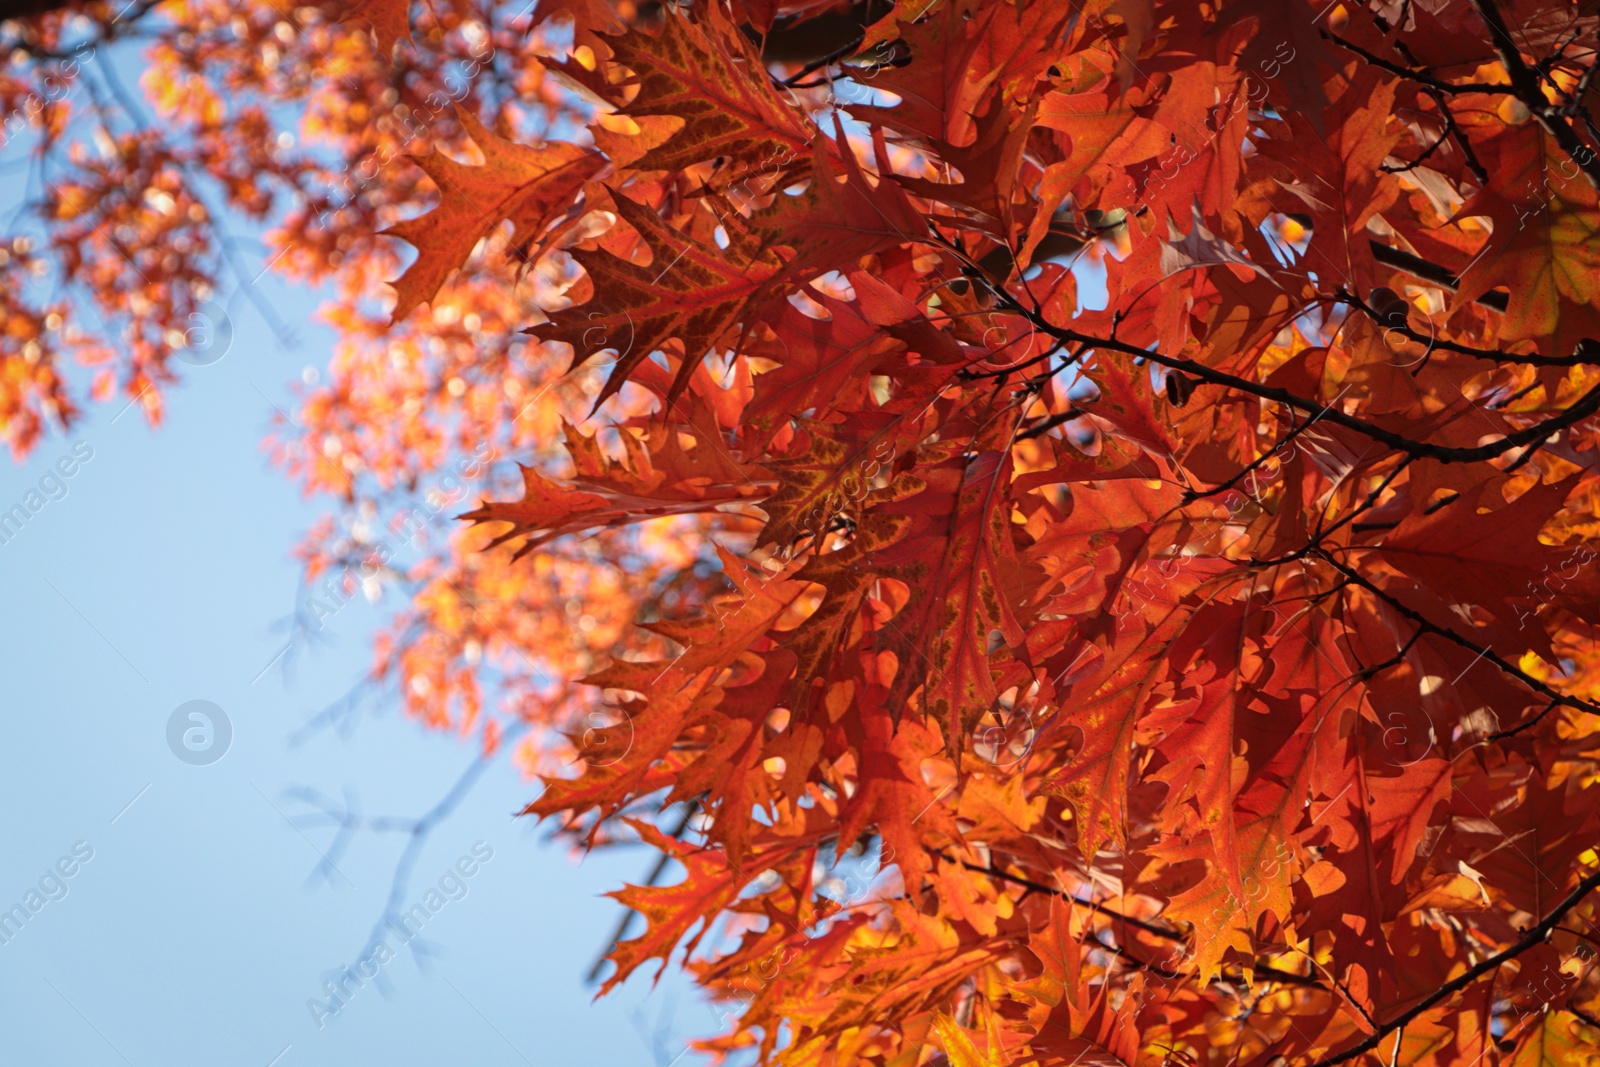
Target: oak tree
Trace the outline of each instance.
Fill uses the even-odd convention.
[[[142,128],[91,92],[100,155],[79,150],[38,201],[54,269],[28,244],[10,254],[81,287],[122,332],[123,356],[20,288],[6,297],[4,419],[15,448],[75,412],[58,361],[73,350],[153,411],[171,371],[163,341],[228,266],[216,203],[279,222],[273,253],[288,272],[337,282],[342,351],[277,444],[294,474],[347,503],[304,547],[313,578],[347,560],[390,562],[383,510],[463,453],[522,460],[518,493],[490,493],[459,534],[404,570],[413,598],[381,645],[376,669],[427,722],[495,737],[507,721],[534,725],[542,790],[527,810],[589,846],[642,839],[676,862],[615,896],[646,922],[612,949],[608,989],[638,970],[685,966],[727,1013],[710,1050],[793,1064],[1427,1065],[1600,1063],[1599,888],[1600,543],[1600,134],[1593,117],[1600,10],[1586,0],[1398,0],[1392,3],[901,0],[891,8],[810,0],[669,5],[540,0],[527,16],[468,1],[275,8],[199,1],[138,11],[155,40],[145,88],[169,122]],[[114,11],[91,7],[15,23],[26,77],[124,31]],[[49,158],[72,100],[46,102],[36,158]],[[277,132],[290,103],[317,152]]]

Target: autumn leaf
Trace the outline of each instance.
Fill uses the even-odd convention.
[[[531,467],[522,467],[523,499],[513,503],[488,503],[460,517],[474,522],[511,523],[512,528],[497,537],[495,544],[520,538],[519,556],[554,538],[594,528],[640,522],[669,515],[711,511],[720,506],[760,497],[771,485],[751,479],[766,472],[734,463],[711,442],[699,441],[692,450],[684,449],[678,432],[668,432],[658,426],[640,435],[622,434],[626,459],[616,460],[605,454],[594,439],[568,424],[563,427],[577,467],[575,482],[562,485]]]
[[[557,143],[536,147],[511,142],[487,130],[468,113],[462,112],[459,119],[485,158],[482,166],[463,165],[438,152],[415,159],[440,190],[440,204],[427,214],[392,225],[385,233],[404,239],[418,249],[417,259],[395,283],[396,303],[392,315],[397,322],[419,304],[433,300],[451,272],[461,267],[481,239],[504,221],[510,221],[523,242],[529,241],[562,211],[587,180],[604,164],[600,155],[571,144]]]
[[[401,39],[409,39],[411,35],[410,12],[410,0],[365,0],[354,6],[349,17],[369,23],[381,56],[386,58],[392,55],[395,44]]]
[[[1571,354],[1580,343],[1600,341],[1600,322],[1594,310],[1600,299],[1600,260],[1597,256],[1600,209],[1595,187],[1578,174],[1571,158],[1534,123],[1507,130],[1487,142],[1497,172],[1496,181],[1463,206],[1461,211],[1485,214],[1495,221],[1492,235],[1462,274],[1461,299],[1472,299],[1500,286],[1511,294],[1500,331],[1506,341],[1529,339],[1546,343],[1553,354]]]
[[[1028,1021],[1033,1033],[1028,1042],[1031,1050],[1046,1064],[1084,1063],[1100,1067],[1129,1067],[1138,1061],[1139,1041],[1136,1019],[1145,989],[1136,982],[1123,1005],[1115,1010],[1108,1003],[1103,985],[1097,995],[1086,991],[1080,959],[1084,945],[1082,934],[1074,931],[1071,908],[1058,899],[1050,901],[1047,922],[1030,935],[1029,952],[1042,966],[1042,974],[1020,988],[1021,996],[1029,1001]]]
[[[1010,475],[1008,460],[996,452],[988,452],[917,468],[912,475],[920,484],[917,491],[879,509],[884,519],[898,527],[892,543],[877,549],[866,560],[872,569],[906,583],[913,590],[910,601],[898,617],[891,646],[901,666],[894,693],[909,695],[920,682],[922,707],[942,724],[951,740],[963,736],[990,709],[998,694],[991,672],[992,634],[999,633],[1001,642],[1014,646],[1024,642],[1020,614],[1011,606],[1014,590],[1028,586],[1028,571],[1014,553],[1007,495]],[[932,639],[925,647],[904,637],[909,631]]]
[[[718,180],[722,185],[751,173],[778,173],[806,151],[811,139],[802,115],[767,83],[758,54],[714,9],[709,9],[699,25],[671,10],[654,36],[636,28],[609,42],[616,62],[634,72],[639,92],[620,112],[631,119],[670,118],[676,129],[666,140],[632,163],[638,170],[675,170],[713,159],[720,161]]]
[[[651,959],[661,959],[660,976],[673,952],[697,924],[705,923],[732,901],[743,885],[760,872],[758,866],[735,867],[716,849],[695,849],[684,846],[648,823],[629,819],[629,823],[645,842],[668,851],[686,867],[685,879],[676,887],[629,887],[610,894],[621,903],[641,913],[647,921],[647,932],[639,938],[619,943],[609,956],[617,967],[603,988],[608,989],[624,981],[636,968]],[[705,928],[688,939],[684,950],[692,952]]]
[[[605,251],[576,250],[573,257],[586,269],[595,295],[593,300],[550,315],[550,322],[530,330],[543,340],[564,342],[573,348],[573,366],[579,366],[602,349],[616,351],[616,362],[596,402],[597,406],[616,393],[639,365],[669,341],[678,341],[684,354],[666,395],[669,402],[685,388],[695,367],[708,350],[742,322],[770,279],[779,273],[782,262],[735,228],[726,251],[674,230],[648,208],[620,194],[613,198],[619,217],[639,234],[652,256],[646,266]]]

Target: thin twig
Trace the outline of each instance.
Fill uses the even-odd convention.
[[[1564,916],[1573,909],[1600,884],[1600,871],[1582,880],[1564,900],[1512,945],[1470,967],[1456,978],[1446,983],[1399,1016],[1381,1025],[1375,1033],[1343,1051],[1316,1061],[1307,1067],[1332,1067],[1356,1058],[1376,1048],[1388,1034],[1400,1030],[1439,1003],[1470,985],[1475,981],[1544,941]]]

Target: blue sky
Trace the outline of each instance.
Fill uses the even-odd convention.
[[[0,467],[0,509],[44,503],[0,549],[1,807],[0,908],[38,906],[0,948],[0,1060],[20,1064],[285,1067],[362,1063],[667,1065],[684,1052],[684,1037],[715,1032],[712,1011],[673,973],[654,992],[643,977],[596,1004],[583,977],[622,912],[600,894],[643,876],[654,857],[637,849],[578,859],[516,813],[537,791],[501,756],[428,836],[402,893],[402,910],[436,904],[421,935],[431,953],[424,959],[405,946],[361,986],[348,979],[336,1014],[323,984],[359,958],[390,894],[403,835],[360,832],[322,873],[335,830],[302,824],[312,810],[292,792],[308,788],[355,805],[367,816],[419,816],[442,799],[477,755],[471,742],[427,732],[380,703],[346,736],[326,730],[295,746],[289,737],[360,678],[370,659],[370,635],[397,603],[354,601],[326,623],[326,641],[272,671],[300,575],[289,549],[321,509],[268,464],[260,444],[276,408],[293,409],[288,383],[328,361],[334,337],[310,322],[317,294],[262,281],[273,311],[296,328],[297,344],[281,347],[256,310],[236,300],[232,348],[213,365],[186,368],[159,430],[117,404],[96,407],[71,433],[48,436],[25,464]],[[169,746],[169,720],[179,706],[200,699],[223,710],[233,733],[224,757],[204,766],[180,760]],[[6,171],[2,207],[17,203],[23,170]]]

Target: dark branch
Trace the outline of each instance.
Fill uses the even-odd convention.
[[[1545,99],[1539,72],[1527,65],[1511,36],[1510,30],[1494,0],[1473,0],[1474,6],[1489,28],[1493,46],[1507,69],[1516,98],[1523,103],[1552,138],[1581,170],[1596,189],[1600,189],[1600,154],[1584,142],[1563,115],[1564,107],[1552,107]]]
[[[1351,582],[1373,594],[1398,613],[1431,634],[1472,652],[1517,679],[1529,688],[1551,700],[1583,712],[1600,716],[1600,706],[1590,701],[1561,693],[1528,673],[1487,646],[1480,646],[1447,627],[1438,625],[1383,590],[1359,572],[1333,558],[1326,549],[1317,548],[1315,554],[1337,570]]]
[[[1361,46],[1323,28],[1319,32],[1323,38],[1338,46],[1354,53],[1376,67],[1444,93],[1490,93],[1508,95],[1513,91],[1508,85],[1482,82],[1450,82],[1434,76],[1425,70],[1419,70],[1384,59]]]
[[[1437,285],[1451,292],[1459,290],[1459,278],[1446,268],[1400,249],[1387,245],[1375,240],[1370,240],[1369,244],[1375,260]],[[1509,305],[1509,295],[1502,292],[1492,291],[1483,294],[1475,301],[1483,306],[1504,313]]]
[[[1317,1061],[1308,1067],[1332,1067],[1356,1058],[1376,1048],[1387,1035],[1401,1029],[1433,1007],[1524,952],[1545,941],[1561,919],[1600,884],[1600,871],[1587,877],[1553,910],[1512,945],[1469,968],[1458,977],[1446,983],[1402,1014],[1378,1027],[1377,1031],[1360,1042],[1343,1051]]]
[[[957,863],[967,870],[988,875],[997,879],[1047,894],[1054,895],[1160,938],[1179,943],[1186,942],[1187,936],[1173,928],[1155,924],[1126,915],[1093,900],[1080,898],[1060,889],[997,869],[970,863],[939,852],[940,857],[949,862]]]

